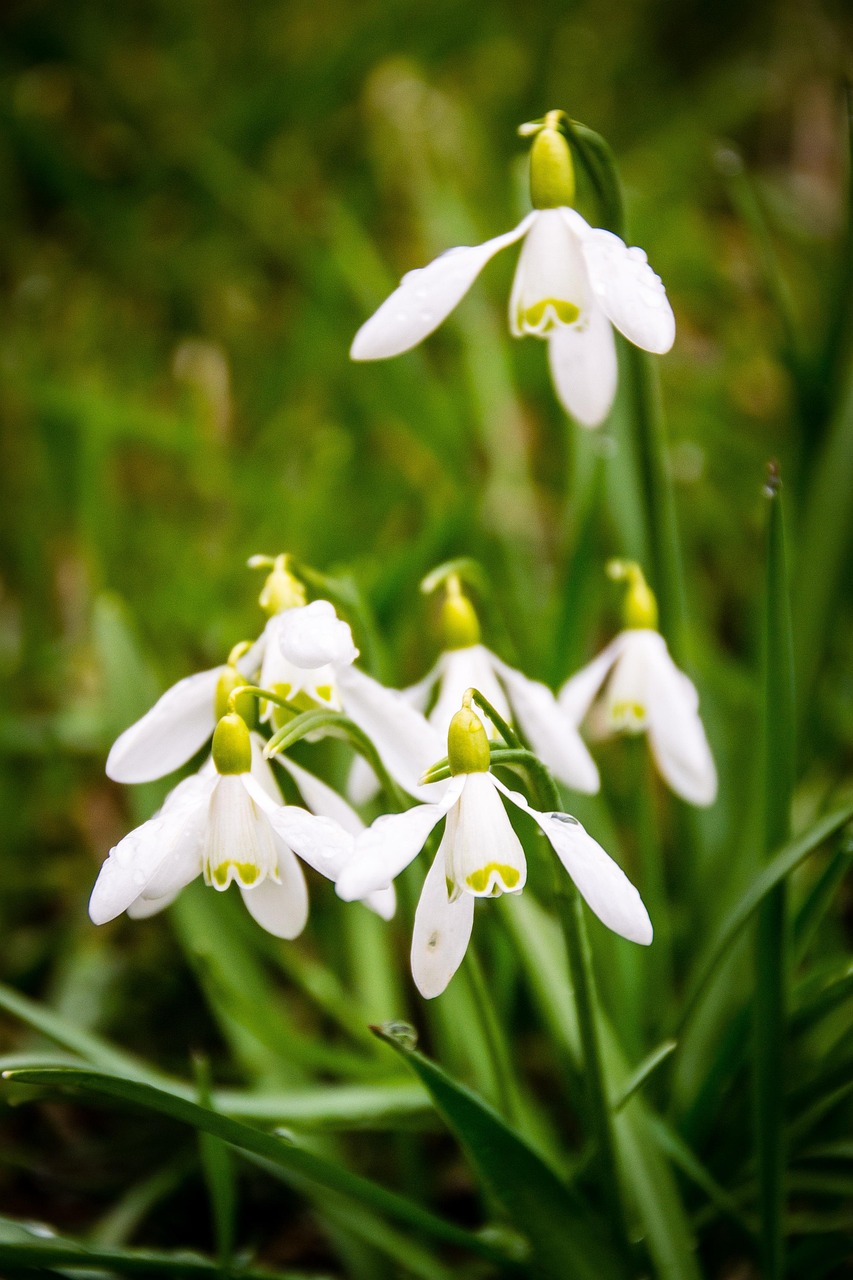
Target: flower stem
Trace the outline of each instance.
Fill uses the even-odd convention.
[[[567,876],[560,876],[557,881],[557,893],[559,917],[566,945],[578,1019],[591,1128],[596,1145],[597,1163],[613,1222],[626,1246],[629,1239],[622,1195],[607,1085],[605,1080],[602,1051],[599,1037],[597,1003],[591,955],[580,895]]]

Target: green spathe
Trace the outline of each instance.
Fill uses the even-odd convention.
[[[217,772],[221,775],[230,775],[246,773],[251,770],[251,742],[249,730],[243,718],[237,712],[231,712],[220,719],[214,732],[212,747],[212,757]]]

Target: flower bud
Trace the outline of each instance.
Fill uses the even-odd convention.
[[[462,707],[451,719],[448,734],[448,758],[450,770],[453,775],[486,772],[490,769],[490,751],[488,738],[481,719],[470,705],[470,695],[466,692]]]
[[[535,134],[530,155],[530,177],[531,201],[535,209],[544,209],[573,206],[575,194],[574,166],[568,141],[558,126],[560,112],[549,112],[542,128]]]
[[[212,746],[212,756],[215,768],[220,775],[242,774],[251,771],[252,754],[249,729],[241,716],[234,711],[220,718],[214,732]]]
[[[623,605],[623,621],[626,629],[643,629],[656,630],[658,623],[658,608],[655,596],[647,582],[641,568],[636,562],[631,561],[611,560],[607,566],[608,577],[616,581],[626,581],[628,585]]]
[[[446,595],[441,607],[440,618],[440,629],[443,649],[448,650],[468,648],[480,642],[480,628],[476,612],[470,600],[462,591],[458,577],[454,575],[446,582]]]

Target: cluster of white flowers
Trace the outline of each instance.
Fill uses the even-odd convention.
[[[708,805],[716,797],[716,776],[691,681],[675,667],[658,628],[655,600],[637,565],[613,562],[610,575],[627,580],[626,629],[556,693],[507,664],[481,643],[479,622],[456,572],[431,574],[431,587],[441,586],[444,653],[415,687],[399,692],[384,687],[353,664],[359,656],[350,628],[328,600],[307,601],[306,588],[285,557],[255,560],[270,569],[260,600],[269,618],[260,639],[236,646],[225,664],[180,681],[116,741],[106,771],[118,782],[139,783],[164,776],[184,765],[212,739],[210,759],[173,789],[158,814],[118,843],[103,866],[89,902],[92,920],[102,924],[125,911],[136,918],[156,913],[198,875],[219,892],[236,882],[249,912],[265,929],[282,938],[296,938],[308,919],[308,895],[300,860],[334,882],[342,900],[360,900],[388,919],[395,911],[394,879],[413,861],[440,822],[445,827],[416,909],[412,947],[412,974],[423,996],[441,993],[466,954],[477,898],[521,893],[528,876],[524,850],[503,805],[506,800],[542,832],[589,907],[611,930],[637,943],[651,943],[652,925],[637,890],[597,842],[566,812],[541,812],[492,773],[491,746],[517,734],[560,783],[576,792],[595,793],[600,787],[599,771],[579,731],[586,720],[593,736],[646,733],[658,771],[676,793],[693,804]],[[588,225],[572,206],[574,183],[570,152],[556,112],[530,127],[532,210],[513,231],[478,246],[455,249],[409,275],[357,334],[350,354],[358,361],[393,357],[420,342],[444,320],[497,250],[524,239],[510,301],[510,331],[545,338],[557,394],[566,409],[586,427],[603,422],[615,397],[617,366],[613,327],[647,351],[666,352],[674,342],[674,319],[662,285],[640,250]],[[345,720],[375,753],[370,762],[358,755],[349,779],[350,801],[278,750],[289,725],[302,713],[323,712],[304,729],[308,740]],[[386,795],[396,788],[418,803],[365,824],[356,809],[384,791],[377,770],[384,774]],[[286,804],[268,760],[271,755],[288,775],[306,807]]]
[[[166,907],[198,875],[219,892],[236,882],[248,910],[261,926],[280,938],[295,938],[308,920],[308,896],[300,860],[333,882],[344,901],[360,900],[387,919],[395,912],[394,879],[417,855],[442,819],[445,830],[417,906],[412,947],[413,979],[426,997],[443,991],[465,954],[473,923],[475,898],[520,893],[526,881],[526,856],[503,807],[503,797],[539,826],[590,908],[610,929],[638,943],[651,942],[652,926],[635,887],[579,822],[565,812],[540,812],[492,773],[489,736],[497,733],[494,723],[474,705],[478,694],[498,723],[506,719],[567,788],[597,792],[600,775],[577,728],[589,711],[604,732],[647,732],[658,768],[674,790],[695,804],[711,802],[717,785],[692,683],[673,665],[661,636],[651,625],[633,626],[616,637],[603,653],[555,693],[501,661],[480,643],[476,614],[455,573],[444,579],[443,625],[448,648],[419,686],[400,692],[384,687],[354,665],[358,655],[350,627],[327,600],[308,602],[285,557],[277,557],[262,597],[271,615],[259,640],[236,646],[226,664],[181,680],[117,740],[108,757],[107,772],[116,782],[135,783],[157,779],[185,764],[211,740],[211,755],[196,773],[177,784],[157,814],[115,845],[101,870],[89,904],[94,923],[105,923],[125,911],[137,919]],[[374,746],[379,764],[398,787],[420,803],[365,825],[355,808],[332,787],[276,749],[275,732],[304,711],[341,711]],[[306,807],[284,803],[268,755],[288,774]],[[379,791],[381,785],[372,770],[367,778],[351,775],[351,789]],[[450,777],[430,782],[429,773],[446,755]],[[635,594],[648,589],[635,566],[629,567]]]

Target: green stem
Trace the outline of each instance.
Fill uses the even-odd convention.
[[[477,949],[470,943],[466,957],[466,967],[475,1005],[479,1013],[483,1035],[489,1054],[498,1097],[498,1106],[511,1126],[523,1130],[520,1094],[512,1064],[512,1054],[502,1025],[495,1011],[493,994],[488,985]]]
[[[765,1280],[781,1280],[784,1270],[784,1102],[786,987],[788,960],[785,883],[781,883],[769,894],[760,908],[756,928],[753,1085],[761,1218],[761,1273]],[[764,646],[764,742],[763,840],[765,857],[790,838],[790,814],[794,775],[794,714],[792,636],[779,479],[772,469],[767,491],[770,499],[767,541],[767,578]]]
[[[599,1171],[614,1224],[625,1244],[629,1240],[613,1131],[608,1088],[606,1084],[598,1025],[598,1014],[591,955],[580,895],[567,876],[558,873],[557,884],[558,912],[568,954],[571,979],[574,993],[583,1058],[584,1078]]]
[[[649,958],[653,986],[659,997],[649,1011],[656,1032],[666,1025],[669,1012],[673,1007],[674,979],[671,920],[672,912],[666,880],[664,853],[654,802],[655,780],[652,773],[647,742],[640,738],[626,744],[632,754],[635,828],[639,860],[641,893],[654,925],[655,935]]]

